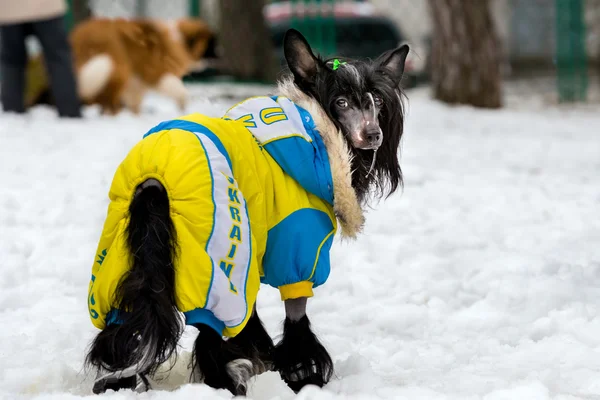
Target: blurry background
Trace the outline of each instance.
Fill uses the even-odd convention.
[[[187,82],[208,80],[273,82],[283,65],[282,37],[289,27],[299,28],[318,51],[325,55],[335,54],[350,57],[375,57],[383,51],[405,42],[411,45],[404,86],[431,85],[435,98],[452,103],[466,103],[486,107],[501,106],[504,92],[525,96],[539,95],[545,101],[599,101],[598,81],[600,45],[600,0],[372,0],[368,1],[322,0],[271,1],[263,0],[85,0],[70,0],[67,21],[69,27],[91,16],[172,19],[188,16],[202,18],[216,33],[215,45],[186,78]],[[30,38],[29,49],[34,55],[39,49],[35,38]],[[479,86],[480,94],[470,92],[469,86]],[[508,81],[519,83],[506,87],[502,83]]]
[[[212,47],[184,78],[192,100],[184,112],[170,99],[159,94],[148,95],[139,115],[126,110],[115,116],[101,115],[95,106],[83,107],[81,121],[57,119],[54,107],[34,106],[25,117],[0,111],[0,328],[0,398],[75,399],[90,395],[94,377],[83,374],[82,357],[96,331],[88,319],[87,291],[98,238],[106,217],[109,189],[114,172],[132,146],[155,124],[194,111],[219,118],[239,98],[272,93],[274,79],[281,69],[281,39],[287,27],[298,27],[320,53],[371,58],[406,41],[411,47],[404,84],[407,88],[405,132],[400,156],[405,182],[404,190],[369,209],[365,233],[356,242],[336,241],[332,249],[332,274],[309,307],[318,334],[332,351],[337,376],[321,394],[314,389],[299,397],[315,399],[457,399],[600,399],[600,152],[600,59],[600,0],[407,0],[267,2],[260,0],[70,0],[66,19],[69,29],[88,17],[146,17],[164,21],[193,15],[206,21],[215,32]],[[188,381],[189,350],[196,336],[188,330],[179,364],[152,399],[224,398],[204,385],[179,386]],[[283,310],[277,290],[261,289],[258,303],[263,321],[274,338],[282,332]],[[289,400],[295,397],[274,371],[259,377],[251,386],[252,398]],[[28,99],[43,101],[44,69],[34,57],[41,47],[32,36],[27,40],[31,58],[28,70]],[[0,22],[7,14],[5,6],[52,0],[0,0]]]

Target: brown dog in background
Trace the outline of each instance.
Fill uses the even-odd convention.
[[[79,95],[86,104],[100,104],[104,112],[115,114],[124,106],[137,114],[144,95],[147,90],[152,89],[174,99],[181,108],[185,106],[188,95],[181,78],[188,72],[192,64],[203,56],[213,32],[201,20],[183,19],[171,23],[158,20],[140,19],[120,19],[94,18],[79,24],[70,35],[76,68]]]
[[[183,76],[188,73],[193,65],[202,59],[214,35],[210,28],[202,20],[187,18],[169,21],[150,19],[92,18],[77,25],[70,34],[69,38],[72,48],[79,96],[84,104],[99,104],[103,113],[116,114],[124,107],[137,114],[145,93],[149,90],[154,90],[173,99],[180,108],[184,108],[188,99],[188,94],[182,80]]]

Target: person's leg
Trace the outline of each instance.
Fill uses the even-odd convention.
[[[0,64],[1,68],[0,72],[1,86],[1,100],[4,111],[21,113],[25,112],[24,96],[25,86],[25,74],[27,59],[27,53],[25,45],[26,31],[26,24],[12,24],[0,26]]]
[[[70,46],[67,37],[63,16],[40,21],[36,21],[32,23],[34,33],[40,42],[42,47],[47,70],[50,78],[51,88],[60,117],[81,117],[80,100],[78,96],[74,68]]]

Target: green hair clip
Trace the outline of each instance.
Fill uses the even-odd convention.
[[[341,65],[347,64],[347,62],[340,62],[340,60],[338,59],[334,59],[332,68],[334,71],[338,69],[340,66]]]

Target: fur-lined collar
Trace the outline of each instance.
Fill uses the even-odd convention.
[[[364,214],[355,191],[352,185],[352,171],[351,167],[352,155],[341,133],[336,127],[318,102],[300,90],[293,82],[293,78],[285,78],[278,83],[278,89],[280,93],[308,111],[311,115],[322,138],[328,154],[334,189],[334,211],[341,227],[341,233],[343,237],[355,238],[362,230],[365,220]]]

